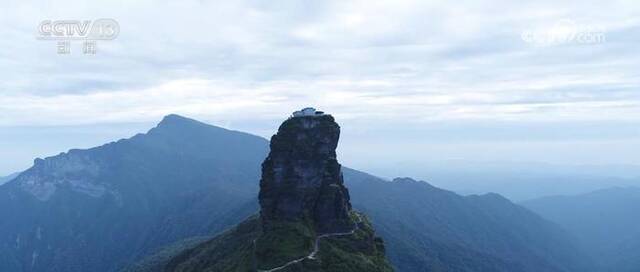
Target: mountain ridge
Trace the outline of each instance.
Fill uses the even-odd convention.
[[[20,172],[16,172],[11,174],[10,174],[6,176],[0,177],[0,186],[10,181],[16,177],[20,174]]]
[[[74,149],[56,156],[35,160],[34,166],[20,174],[16,179],[0,187],[0,213],[10,224],[0,224],[0,237],[4,237],[4,243],[0,250],[8,261],[0,262],[0,271],[79,271],[108,271],[109,267],[123,266],[167,243],[190,236],[210,234],[226,228],[236,215],[229,212],[241,208],[244,202],[254,197],[257,190],[252,182],[258,178],[258,166],[266,151],[267,141],[260,137],[206,125],[183,118],[171,118],[146,133],[84,150]],[[189,130],[167,129],[177,121]],[[126,246],[112,241],[127,240]],[[202,153],[201,148],[208,148],[210,152]],[[99,254],[102,250],[112,254]],[[19,211],[11,207],[22,207]],[[79,167],[77,162],[86,163]]]
[[[640,257],[637,253],[640,248],[640,221],[636,215],[640,205],[640,187],[611,187],[582,194],[566,196],[552,196],[526,201],[521,204],[551,221],[559,225],[576,237],[580,243],[597,262],[600,271],[635,271],[640,263],[637,261]]]
[[[93,161],[101,162],[97,177],[81,175],[87,169],[68,167],[42,173],[30,172],[45,182],[57,180],[55,193],[45,202],[11,183],[0,186],[0,216],[6,219],[0,226],[0,271],[117,271],[170,244],[193,236],[209,236],[229,228],[257,210],[257,182],[260,178],[260,164],[267,154],[269,142],[264,138],[208,125],[194,120],[186,121],[178,116],[170,116],[149,132],[86,150]],[[386,242],[387,253],[393,265],[401,271],[421,271],[425,268],[446,268],[450,271],[474,271],[468,264],[473,264],[485,271],[506,271],[521,264],[551,263],[550,258],[564,258],[558,253],[566,247],[561,245],[540,260],[527,260],[527,255],[507,255],[504,250],[488,254],[476,236],[487,235],[487,239],[518,248],[520,252],[527,252],[528,244],[510,241],[511,237],[489,232],[495,224],[512,220],[507,216],[473,216],[471,205],[452,192],[442,192],[421,183],[395,183],[344,167],[343,172],[354,206],[370,215],[373,225]],[[93,197],[72,181],[79,179],[89,184],[108,183],[117,194],[107,193]],[[546,241],[545,236],[534,236],[528,239]],[[476,231],[466,225],[486,226]],[[522,230],[522,226],[515,225],[518,229],[506,233]],[[533,271],[524,267],[518,271]],[[493,207],[501,211],[506,207]],[[541,227],[546,225],[535,220]],[[576,260],[566,259],[570,264]],[[84,153],[70,150],[74,154]]]

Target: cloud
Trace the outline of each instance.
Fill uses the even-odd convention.
[[[12,1],[3,4],[0,17],[0,149],[13,160],[0,162],[0,172],[18,171],[27,167],[33,157],[54,154],[72,147],[88,147],[146,130],[166,114],[176,113],[269,137],[285,115],[300,107],[312,105],[335,115],[343,127],[341,154],[346,164],[365,168],[374,161],[389,163],[412,160],[455,158],[510,160],[538,160],[555,162],[638,163],[637,124],[640,119],[640,57],[636,47],[640,34],[640,6],[632,1],[608,1],[606,8],[597,0],[579,2],[547,0],[526,3],[510,1],[378,1],[150,1],[99,0],[90,2],[74,1]],[[114,17],[122,29],[116,41],[98,41],[96,55],[82,55],[81,43],[72,43],[71,55],[56,55],[56,42],[36,40],[36,26],[45,19],[87,20]],[[580,26],[596,26],[603,29],[606,39],[603,43],[583,44],[572,42],[548,45],[527,43],[521,38],[524,31],[531,30],[554,33],[554,27],[567,19]]]
[[[585,1],[579,7],[570,2],[546,1],[525,4],[508,1],[465,1],[456,5],[443,1],[289,1],[268,2],[242,1],[227,2],[187,0],[173,3],[149,1],[93,1],[90,6],[80,1],[55,2],[45,1],[7,3],[0,18],[0,116],[0,126],[33,125],[68,125],[158,120],[162,115],[174,112],[221,122],[248,122],[255,118],[275,120],[302,106],[314,105],[349,120],[398,122],[402,124],[447,120],[600,121],[623,121],[640,119],[640,82],[637,46],[640,7],[629,1],[614,1],[603,11],[596,1]],[[71,55],[56,55],[54,42],[35,40],[35,31],[39,22],[46,19],[94,19],[104,17],[115,18],[122,29],[117,40],[99,42],[96,56],[84,56],[79,44],[73,43]],[[597,44],[565,44],[538,46],[524,42],[520,36],[526,29],[548,29],[567,18],[580,25],[600,25],[607,36],[606,42]]]

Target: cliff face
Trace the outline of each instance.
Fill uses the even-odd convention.
[[[351,208],[348,191],[343,182],[341,167],[336,158],[336,149],[340,133],[340,128],[331,115],[308,116],[292,117],[285,121],[271,140],[271,151],[263,163],[259,197],[261,208],[261,216],[265,229],[269,229],[270,223],[276,221],[311,222],[317,233],[325,233],[345,231],[353,229],[353,223],[349,216]]]
[[[110,166],[102,160],[83,150],[72,150],[67,153],[45,159],[35,159],[34,166],[15,179],[17,184],[26,192],[30,193],[37,199],[41,201],[48,201],[57,191],[59,187],[65,187],[75,192],[87,195],[96,198],[101,197],[107,193],[111,193],[114,197],[118,198],[118,193],[111,190],[109,184],[98,181],[102,170]]]
[[[320,113],[311,108],[306,108],[284,121],[271,141],[269,154],[262,164],[259,199],[261,207],[260,215],[251,217],[228,231],[197,245],[180,246],[139,265],[134,271],[278,271],[295,272],[352,271],[385,272],[393,271],[386,259],[383,240],[376,236],[372,225],[365,215],[351,210],[349,194],[343,183],[341,166],[336,159],[336,149],[341,129],[331,116]]]

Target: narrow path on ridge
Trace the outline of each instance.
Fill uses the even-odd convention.
[[[316,256],[319,251],[319,243],[321,239],[326,238],[340,236],[352,235],[359,229],[359,225],[362,221],[361,215],[358,213],[354,213],[358,219],[357,220],[354,225],[354,229],[348,232],[336,233],[329,233],[320,235],[316,237],[314,245],[314,249],[311,253],[306,256],[293,260],[281,266],[277,267],[267,270],[256,270],[259,272],[273,272],[281,270],[289,266],[303,261],[306,259],[314,260]],[[253,240],[254,246],[255,251],[255,245],[256,239]]]

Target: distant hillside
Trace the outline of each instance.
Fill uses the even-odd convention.
[[[384,168],[378,167],[368,167],[378,174],[393,177],[404,174],[396,169],[412,169],[412,176],[425,179],[435,186],[440,186],[462,194],[481,194],[491,192],[498,193],[513,201],[518,202],[551,195],[575,195],[615,186],[625,187],[630,186],[640,186],[640,166],[628,165],[562,165],[528,162],[492,162],[457,160],[445,160],[441,161],[434,161],[418,162],[395,165],[388,165]]]
[[[15,173],[7,176],[1,177],[0,178],[0,185],[4,184],[4,183],[8,182],[19,175],[19,171],[18,173]]]
[[[640,188],[634,187],[616,187],[595,191],[590,193],[572,196],[558,196],[546,197],[524,202],[521,204],[538,213],[544,217],[559,224],[578,238],[583,247],[592,255],[599,265],[599,271],[626,271],[631,272],[640,270],[640,218],[637,213],[640,209]]]
[[[591,264],[589,260],[566,234],[552,223],[496,194],[463,197],[452,192],[433,187],[427,183],[405,178],[387,182],[365,174],[354,171],[344,171],[352,193],[355,208],[362,210],[370,216],[378,232],[385,240],[391,262],[401,271],[591,271]]]
[[[171,114],[147,133],[87,150],[75,150],[42,160],[36,160],[34,166],[0,188],[0,272],[34,272],[117,271],[173,243],[190,237],[215,235],[256,212],[260,165],[266,156],[270,142],[260,137],[212,126]],[[585,271],[568,269],[582,266],[582,259],[570,241],[552,224],[496,195],[464,197],[436,188],[425,183],[406,180],[388,182],[360,172],[344,169],[345,182],[349,188],[354,207],[367,213],[387,246],[387,255],[398,271]],[[183,248],[192,244],[181,243]]]
[[[0,271],[60,271],[64,272],[83,271],[114,271],[154,251],[159,247],[187,237],[213,234],[221,231],[238,222],[256,209],[244,204],[256,197],[259,166],[267,151],[268,142],[260,137],[207,125],[184,117],[170,115],[147,133],[86,150],[74,150],[49,158],[36,160],[34,166],[22,173],[12,181],[0,187],[0,252]]]

